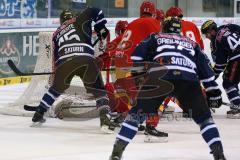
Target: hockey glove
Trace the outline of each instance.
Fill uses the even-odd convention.
[[[206,94],[207,102],[210,108],[219,108],[222,104],[221,90],[219,89],[213,89],[215,90],[207,91]]]
[[[98,32],[97,33],[98,38],[101,40],[102,40],[106,39],[107,35],[108,37],[109,31],[105,26],[104,28],[103,28]]]

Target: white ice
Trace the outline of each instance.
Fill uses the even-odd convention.
[[[117,132],[112,135],[106,135],[101,133],[99,129],[99,119],[94,119],[86,121],[64,121],[57,119],[47,119],[47,122],[40,128],[31,128],[31,117],[24,117],[0,115],[0,160],[108,160],[111,153]],[[144,136],[143,134],[138,134],[133,141],[127,148],[124,153],[124,160],[213,160],[212,155],[209,154],[209,149],[207,145],[203,140],[199,132],[199,127],[190,120],[182,119],[169,120],[165,119],[159,123],[158,129],[169,133],[169,142],[165,143],[153,143],[149,144],[143,142]],[[240,120],[225,119],[225,114],[228,109],[225,105],[222,108],[218,110],[214,117],[220,132],[226,155],[229,160],[240,160]],[[4,87],[0,87],[0,106],[4,106],[8,103],[16,99],[26,86],[25,84]]]

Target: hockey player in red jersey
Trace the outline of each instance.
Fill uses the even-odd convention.
[[[109,43],[108,44],[107,50],[102,57],[102,59],[105,65],[105,68],[110,69],[110,66],[113,66],[115,62],[114,63],[114,59],[116,51],[118,45],[122,39],[123,34],[125,31],[128,25],[128,22],[119,20],[117,23],[115,28],[115,32],[116,38]],[[107,80],[105,87],[108,92],[108,96],[110,100],[110,106],[112,111],[119,113],[123,113],[128,111],[129,109],[125,102],[124,101],[115,91],[117,87],[116,88],[116,83],[112,83]],[[109,76],[108,74],[107,76]],[[116,74],[117,76],[117,73]]]
[[[156,19],[160,21],[161,22],[164,20],[165,16],[164,11],[160,9],[156,9]]]
[[[166,11],[166,17],[179,17],[177,18],[181,19],[182,30],[182,34],[185,36],[189,37],[192,40],[196,42],[200,45],[200,46],[203,51],[204,47],[203,40],[202,41],[201,35],[199,30],[195,24],[189,21],[184,20],[182,19],[183,17],[183,12],[181,8],[177,7],[174,7],[174,6],[170,8]]]
[[[119,20],[116,25],[115,30],[115,36],[118,37],[122,35],[125,31],[128,25],[128,22],[127,21],[123,21]]]
[[[128,23],[129,22],[120,20],[116,23],[115,30],[115,36],[116,36],[114,40],[111,41],[108,45],[108,49],[110,53],[110,56],[113,56],[115,54],[118,44],[121,42],[122,38],[123,35],[128,25]]]

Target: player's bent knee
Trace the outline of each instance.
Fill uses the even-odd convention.
[[[197,117],[193,117],[194,121],[200,126],[202,126],[212,121],[213,123],[212,115],[211,117],[211,112],[206,112],[206,113],[202,115]]]

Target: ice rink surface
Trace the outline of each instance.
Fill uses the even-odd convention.
[[[57,119],[49,118],[45,124],[40,128],[35,128],[29,127],[31,124],[31,117],[25,117],[0,115],[0,160],[108,160],[111,153],[113,144],[117,133],[111,135],[107,135],[100,132],[99,123],[98,119],[75,121],[64,121]],[[143,143],[144,135],[140,133],[127,148],[124,153],[124,160],[213,160],[212,155],[209,154],[209,148],[202,138],[199,131],[199,127],[190,120],[169,117],[169,119],[163,119],[159,124],[158,129],[169,133],[169,142],[165,143]],[[225,119],[225,114],[228,109],[225,105],[214,114],[215,120],[220,132],[224,147],[226,156],[228,160],[240,160],[240,120]],[[11,102],[19,96],[26,86],[26,84],[7,87],[0,87],[0,106],[2,107]]]

